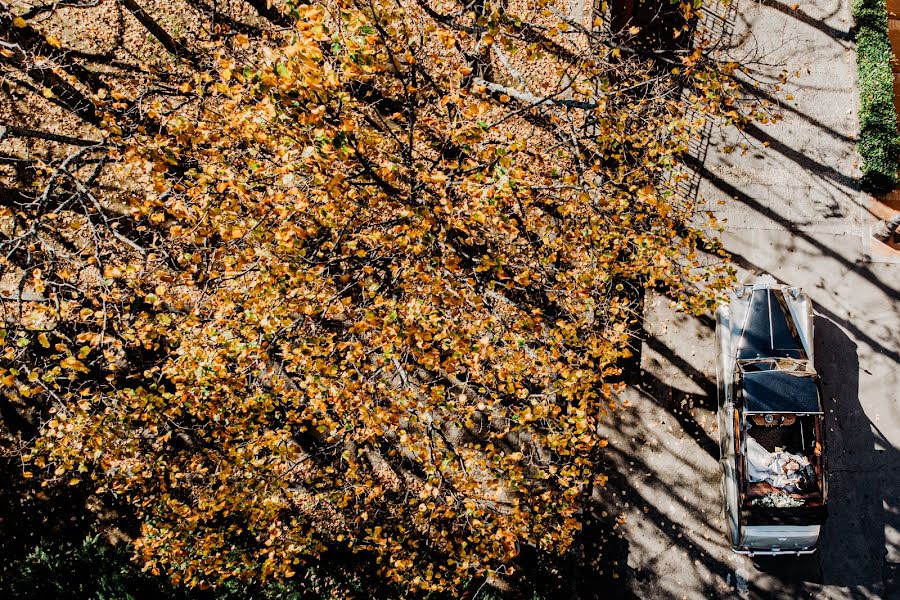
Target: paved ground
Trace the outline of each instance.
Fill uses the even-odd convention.
[[[776,0],[739,0],[733,24],[734,39],[760,59],[759,76],[774,77],[784,68],[802,75],[789,88],[795,99],[786,106],[782,123],[751,129],[744,138],[729,131],[712,131],[699,191],[719,217],[729,219],[724,240],[740,268],[740,277],[769,272],[780,281],[805,288],[816,304],[816,364],[821,375],[828,422],[831,507],[818,555],[808,558],[750,559],[733,555],[726,546],[718,483],[712,319],[692,319],[671,313],[665,300],[651,297],[647,303],[648,338],[642,350],[643,384],[626,395],[632,407],[608,428],[613,469],[605,509],[623,512],[625,523],[617,527],[628,563],[623,569],[629,593],[641,598],[900,598],[896,575],[900,552],[900,265],[869,256],[868,229],[875,219],[868,211],[869,200],[857,187],[855,67],[848,0],[818,0],[800,3],[798,11]],[[722,154],[721,146],[748,143],[747,153]]]

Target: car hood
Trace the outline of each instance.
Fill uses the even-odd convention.
[[[750,360],[764,358],[812,359],[812,329],[809,300],[797,289],[776,284],[772,278],[765,278],[760,282],[738,288],[729,294],[729,303],[725,309],[729,314],[728,322],[730,339],[727,345],[732,360]]]

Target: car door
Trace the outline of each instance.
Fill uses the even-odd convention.
[[[730,424],[727,407],[731,404],[732,392],[729,382],[732,378],[728,376],[734,365],[730,355],[730,341],[731,330],[730,326],[728,308],[724,307],[716,311],[715,347],[716,357],[717,403],[717,416],[719,436],[720,459],[724,458],[729,445],[733,445],[733,439],[729,439]]]
[[[722,437],[728,440],[724,448],[720,461],[722,472],[721,488],[724,504],[724,513],[728,536],[733,546],[737,546],[740,537],[739,526],[739,487],[737,469],[737,463],[738,457],[735,452],[734,425],[734,404],[727,404],[724,411],[727,424],[725,428],[726,434]]]
[[[728,536],[733,546],[739,543],[738,504],[738,488],[736,464],[734,418],[734,362],[732,352],[733,341],[728,308],[722,308],[716,312],[716,367],[717,389],[717,417],[719,433],[719,439],[721,478],[720,487],[723,498],[724,512]]]

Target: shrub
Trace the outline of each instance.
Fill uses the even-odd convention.
[[[144,600],[300,600],[347,596],[346,584],[342,587],[327,574],[318,573],[316,568],[310,568],[296,584],[289,582],[229,582],[225,585],[213,589],[189,588],[173,584],[166,576],[155,576],[142,570],[140,566],[131,561],[131,551],[125,545],[111,546],[98,535],[92,535],[85,538],[80,544],[46,539],[36,544],[27,556],[11,557],[0,554],[0,598],[14,598],[18,600]]]
[[[863,159],[863,186],[871,192],[886,192],[898,185],[898,155],[900,151],[900,139],[894,102],[893,75],[891,65],[893,59],[888,35],[887,14],[884,0],[854,0],[853,13],[857,29],[857,60],[860,102],[860,135],[858,149]]]
[[[97,536],[86,537],[80,545],[62,542],[45,541],[35,546],[29,555],[19,560],[5,561],[0,577],[0,593],[24,600],[46,598],[70,599],[93,598],[108,600],[131,600],[154,597],[169,600],[188,600],[187,596],[180,595],[162,578],[157,578],[145,573],[129,561],[127,551],[120,547],[115,548],[105,543]]]

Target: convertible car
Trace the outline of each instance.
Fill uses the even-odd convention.
[[[826,513],[827,488],[824,417],[814,363],[812,306],[807,296],[798,289],[777,284],[771,277],[763,277],[754,283],[736,288],[729,295],[729,302],[716,311],[718,421],[725,515],[732,548],[737,553],[752,555],[806,554],[814,552]]]

